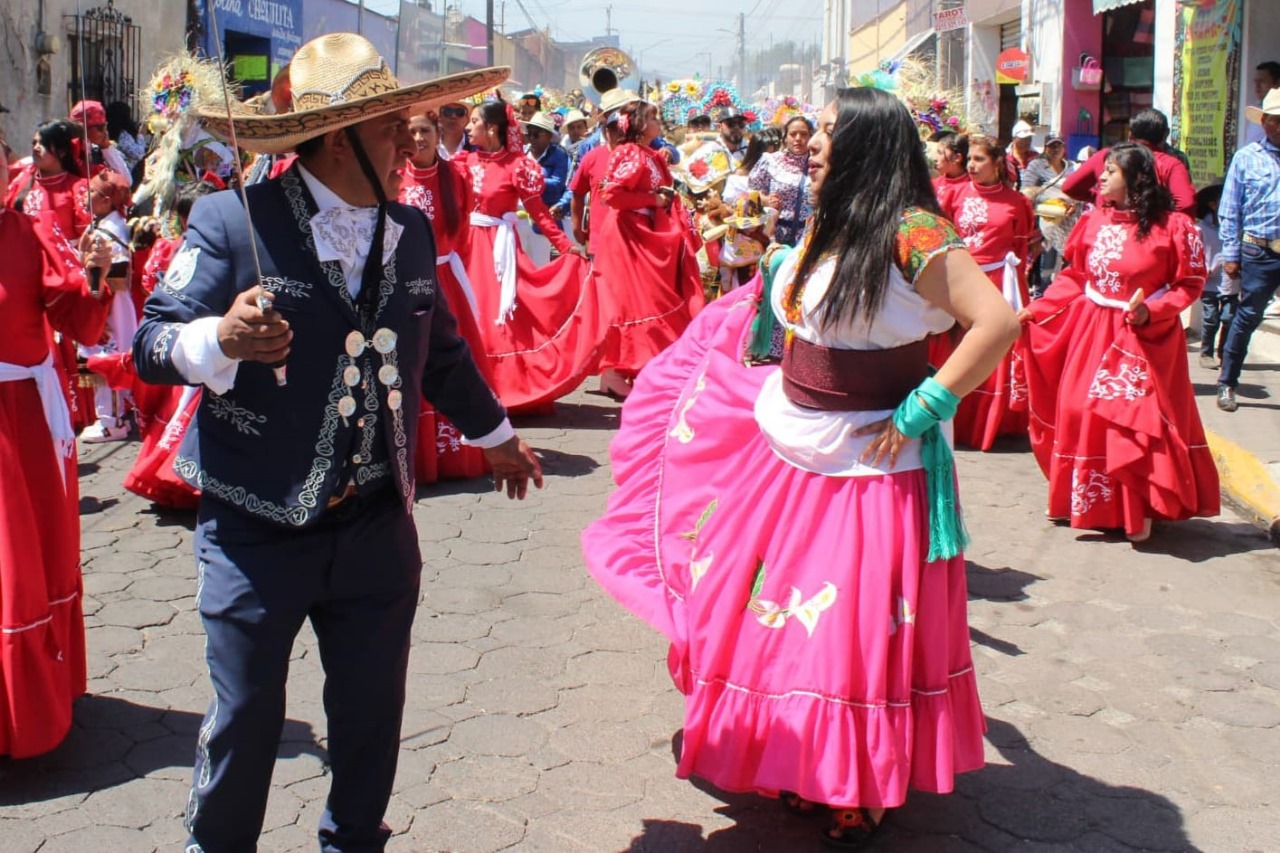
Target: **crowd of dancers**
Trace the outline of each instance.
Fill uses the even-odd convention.
[[[1181,312],[1201,297],[1207,277],[1205,242],[1172,154],[1144,137],[1103,150],[1077,171],[1052,137],[1040,158],[1023,141],[1008,148],[986,135],[940,134],[927,151],[913,117],[895,96],[872,88],[846,90],[817,117],[798,114],[752,135],[734,109],[665,129],[655,105],[620,87],[605,93],[598,110],[552,118],[531,99],[466,98],[406,114],[415,152],[399,169],[399,202],[424,214],[435,236],[435,273],[402,283],[447,305],[486,382],[509,412],[543,414],[591,376],[601,392],[627,401],[611,453],[617,492],[582,538],[588,569],[613,596],[672,640],[671,675],[688,700],[678,773],[705,777],[723,789],[772,795],[800,814],[831,806],[825,841],[859,847],[911,789],[949,792],[955,775],[982,766],[984,723],[968,648],[963,523],[950,446],[990,450],[1001,436],[1025,435],[1048,482],[1047,516],[1078,528],[1119,529],[1137,543],[1152,535],[1152,522],[1218,514],[1219,488],[1189,380]],[[197,260],[182,236],[200,198],[264,180],[308,180],[290,153],[241,159],[161,87],[156,102],[164,122],[136,182],[93,101],[37,130],[27,162],[0,165],[8,190],[0,223],[4,358],[0,360],[0,450],[7,460],[0,512],[0,696],[0,755],[23,757],[53,749],[69,728],[71,701],[85,689],[74,443],[122,440],[136,423],[142,445],[125,487],[163,506],[190,510],[201,499],[196,481],[174,469],[182,438],[213,385],[148,386],[134,367],[133,340],[152,290],[181,301]],[[485,455],[424,398],[413,467],[418,483],[486,475]],[[384,228],[337,210],[333,240],[369,241]],[[287,77],[248,108],[285,113],[293,103]],[[252,411],[224,413],[246,437],[258,433]],[[262,282],[278,297],[309,282]]]

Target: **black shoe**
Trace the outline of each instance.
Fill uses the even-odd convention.
[[[1224,412],[1235,412],[1238,408],[1235,389],[1225,385],[1218,386],[1217,407]]]

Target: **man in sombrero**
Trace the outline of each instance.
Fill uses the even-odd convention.
[[[412,86],[401,86],[367,39],[346,33],[326,35],[300,47],[291,64],[292,112],[266,116],[237,106],[231,115],[201,109],[208,131],[257,154],[297,151],[298,161],[280,177],[247,189],[249,220],[237,194],[223,191],[199,200],[192,211],[185,243],[147,305],[133,355],[145,382],[204,385],[200,409],[181,445],[174,468],[202,493],[195,538],[198,590],[214,697],[198,734],[186,853],[253,851],[260,831],[285,710],[285,688],[292,644],[305,619],[313,625],[324,670],[331,788],[318,832],[322,851],[382,851],[391,831],[381,822],[394,784],[412,623],[418,601],[421,560],[413,517],[416,421],[423,395],[487,455],[499,489],[523,499],[530,482],[542,487],[540,466],[483,380],[435,283],[436,255],[430,226],[419,210],[396,203],[400,169],[413,149],[408,114],[492,88],[505,79],[506,69],[481,69]]]

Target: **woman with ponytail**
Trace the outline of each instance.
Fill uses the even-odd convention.
[[[399,201],[422,210],[431,223],[436,245],[436,279],[440,292],[456,317],[460,333],[476,355],[477,364],[491,385],[493,379],[483,356],[484,346],[478,324],[476,297],[460,254],[466,250],[470,230],[469,213],[473,206],[470,186],[460,164],[442,159],[439,152],[439,125],[434,113],[411,116],[409,126],[416,148],[416,154],[404,165]],[[480,448],[462,444],[460,432],[424,398],[421,407],[415,467],[417,481],[423,484],[452,479],[468,479],[485,475],[490,470]]]
[[[1019,314],[1027,329],[1021,346],[1028,380],[1032,449],[1049,482],[1047,515],[1083,529],[1122,529],[1134,543],[1150,538],[1153,521],[1216,515],[1221,507],[1218,474],[1206,441],[1188,371],[1185,336],[1179,314],[1199,298],[1207,276],[1203,238],[1190,217],[1174,211],[1172,194],[1158,181],[1155,158],[1147,147],[1127,142],[1108,151],[1099,188],[1098,207],[1083,216],[1063,248],[1067,265],[1042,296]]]
[[[770,258],[772,296],[761,305],[759,287],[743,287],[706,306],[676,343],[654,358],[637,379],[610,452],[617,489],[605,514],[582,534],[587,568],[612,596],[671,640],[668,663],[676,686],[685,694],[685,722],[677,775],[704,779],[724,790],[779,797],[797,813],[831,807],[822,839],[847,850],[865,845],[889,809],[902,805],[909,789],[951,792],[956,774],[982,767],[984,724],[969,647],[963,527],[946,425],[961,399],[995,368],[1019,332],[1014,314],[975,264],[951,224],[940,216],[916,126],[903,103],[876,88],[845,89],[823,112],[809,150],[814,218],[799,247],[784,259]],[[782,363],[755,364],[746,351],[757,312],[772,312],[786,332]],[[970,331],[934,375],[927,362],[927,337],[958,322]]]
[[[463,168],[472,201],[469,209],[470,235],[463,260],[474,288],[480,334],[484,344],[476,359],[492,377],[492,386],[507,409],[547,413],[556,399],[573,390],[596,368],[602,338],[586,254],[565,235],[541,198],[545,180],[541,167],[524,153],[523,132],[511,106],[500,99],[474,107],[467,132],[475,149],[467,154]],[[535,266],[519,245],[514,225],[520,205],[561,255],[544,267]]]

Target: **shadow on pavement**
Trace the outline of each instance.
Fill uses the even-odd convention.
[[[159,504],[152,503],[147,509],[141,510],[140,514],[154,517],[154,525],[158,528],[181,527],[194,533],[197,516],[195,510],[181,510],[163,506]]]
[[[1028,596],[1024,589],[1042,578],[1033,574],[1008,567],[990,568],[967,560],[966,571],[969,599],[983,599],[991,601],[1014,602],[1026,600]]]
[[[201,714],[151,707],[108,695],[88,695],[75,702],[72,728],[64,742],[54,751],[34,758],[20,760],[0,759],[0,808],[85,794],[123,784],[159,771],[173,769],[166,778],[186,778],[192,765],[197,732],[202,720]],[[277,758],[293,758],[311,754],[327,764],[327,752],[317,744],[315,734],[309,723],[286,719]]]
[[[1276,546],[1253,524],[1230,522],[1219,519],[1196,518],[1180,521],[1155,521],[1152,537],[1144,543],[1132,544],[1126,541],[1122,531],[1082,531],[1076,540],[1083,543],[1102,543],[1114,548],[1129,548],[1143,553],[1163,555],[1193,563],[1200,563],[1211,559],[1256,551],[1273,550]]]
[[[560,429],[599,430],[616,430],[620,423],[620,404],[610,403],[600,405],[561,401],[556,402],[554,414],[537,416],[519,415],[511,418],[517,426],[530,428],[549,427]]]
[[[1133,787],[1111,785],[1040,756],[1013,724],[988,717],[987,741],[999,752],[1003,763],[990,763],[979,771],[957,777],[956,791],[948,796],[911,791],[904,806],[890,812],[869,851],[940,853],[947,851],[1030,849],[1096,851],[1193,850],[1177,806],[1159,794]],[[750,851],[815,851],[829,849],[820,840],[825,817],[798,817],[785,811],[777,801],[758,796],[727,793],[696,779],[694,785],[723,804],[714,811],[735,821],[732,827],[716,830],[704,839],[701,825],[674,820],[644,820],[644,832],[635,838],[624,853],[746,853]],[[679,750],[679,732],[673,740],[673,748]]]

